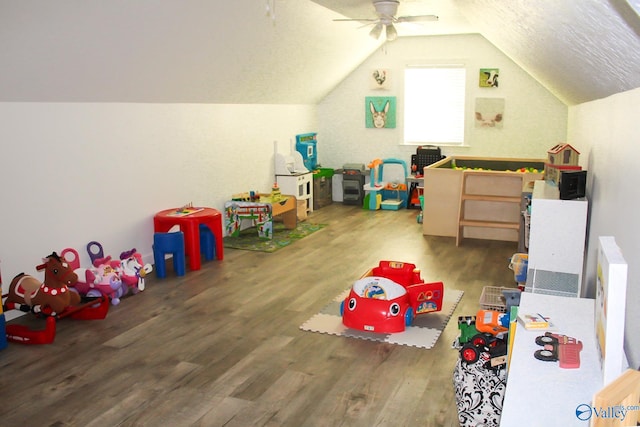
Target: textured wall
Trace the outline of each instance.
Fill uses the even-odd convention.
[[[410,154],[415,154],[416,146],[401,146],[403,139],[403,84],[402,77],[406,63],[465,63],[467,67],[467,91],[465,140],[467,147],[443,147],[443,152],[448,155],[469,155],[480,156],[545,158],[547,149],[566,138],[567,107],[534,79],[480,35],[454,36],[402,38],[381,48],[347,78],[319,104],[318,115],[319,125],[318,148],[320,161],[328,167],[339,167],[346,163],[368,163],[375,158],[395,157],[410,162]],[[365,96],[396,96],[398,109],[397,125],[395,129],[365,129],[365,115],[364,100]],[[503,128],[475,128],[474,106],[476,97],[503,98],[505,103]],[[478,88],[479,68],[500,68],[500,86],[496,88]],[[390,72],[390,90],[372,90],[369,85],[371,70],[386,67]]]
[[[585,284],[590,298],[595,296],[597,240],[599,236],[614,236],[628,264],[625,348],[632,367],[640,368],[640,339],[636,330],[640,320],[640,312],[637,308],[637,303],[640,299],[640,244],[638,238],[640,234],[640,226],[637,213],[640,209],[640,202],[637,197],[637,184],[640,180],[640,168],[637,163],[640,158],[640,146],[636,143],[640,138],[640,130],[637,125],[637,106],[640,101],[640,88],[599,100],[570,108],[568,138],[570,143],[581,151],[580,164],[588,170],[587,193],[590,204],[590,217],[587,260],[585,268]],[[609,307],[614,310],[622,310],[622,307]]]

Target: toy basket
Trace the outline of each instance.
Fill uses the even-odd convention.
[[[514,288],[485,286],[483,289],[480,299],[480,307],[485,310],[491,310],[501,312],[506,312],[506,302],[502,292],[504,290],[511,290]]]

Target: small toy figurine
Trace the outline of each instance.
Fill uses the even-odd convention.
[[[282,196],[281,191],[277,183],[277,182],[273,184],[272,190],[270,196],[272,202],[278,202],[282,200]]]

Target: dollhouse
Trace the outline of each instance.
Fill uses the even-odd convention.
[[[561,172],[561,171],[582,170],[578,163],[580,153],[573,147],[569,144],[565,143],[561,143],[556,145],[547,151],[547,161],[544,168],[545,180],[558,184]]]

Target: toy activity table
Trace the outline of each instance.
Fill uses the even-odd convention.
[[[201,224],[207,225],[214,234],[216,243],[216,259],[223,260],[222,214],[217,210],[212,208],[199,208],[195,209],[190,213],[181,213],[181,209],[176,208],[160,211],[154,215],[154,232],[167,232],[173,227],[177,225],[184,234],[185,242],[185,251],[189,259],[189,266],[191,270],[198,270],[201,268],[200,237],[199,228]]]
[[[242,220],[249,219],[257,229],[259,237],[267,239],[272,239],[273,229],[273,217],[282,216],[283,222],[287,229],[293,229],[297,226],[296,198],[292,196],[282,196],[282,199],[274,202],[269,195],[260,195],[259,201],[229,201],[225,203],[225,229],[228,236],[239,236]]]

